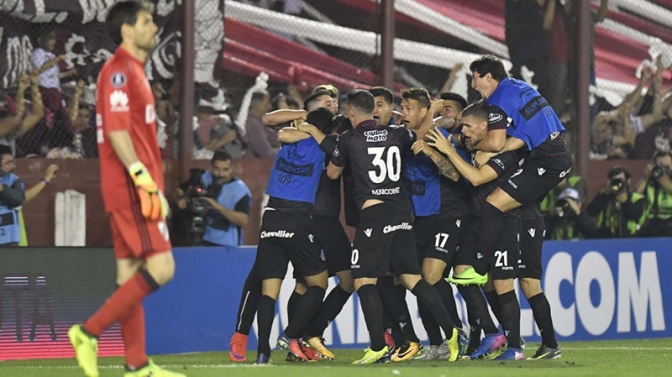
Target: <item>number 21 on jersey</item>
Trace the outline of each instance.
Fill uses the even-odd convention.
[[[378,184],[383,183],[388,177],[391,181],[395,182],[400,179],[401,167],[401,156],[399,148],[396,146],[392,146],[388,148],[384,147],[369,147],[367,150],[368,154],[374,156],[372,163],[377,169],[369,170],[369,177],[373,183]]]

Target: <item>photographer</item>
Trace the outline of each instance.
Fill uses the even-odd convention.
[[[586,212],[593,217],[598,216],[597,225],[599,229],[598,238],[610,238],[631,237],[635,235],[639,229],[644,219],[645,202],[643,196],[636,192],[631,192],[630,187],[630,172],[622,167],[618,166],[611,169],[608,173],[608,179],[606,188],[601,190],[587,207]]]
[[[190,180],[182,184],[176,191],[178,207],[183,210],[188,208],[192,216],[190,231],[193,245],[224,246],[238,247],[242,242],[242,227],[248,223],[252,196],[249,189],[243,181],[233,176],[233,164],[232,159],[226,152],[216,151],[212,159],[212,172],[205,172],[199,169],[192,169]]]
[[[586,212],[582,210],[581,195],[577,189],[570,187],[566,187],[560,194],[549,211],[551,215],[547,219],[547,230],[546,239],[555,240],[584,239],[598,237],[598,228]]]
[[[636,192],[645,196],[645,221],[637,235],[641,237],[659,237],[672,236],[672,154],[669,152],[659,151],[654,154],[654,165],[648,165],[645,170],[645,176],[637,185]]]
[[[21,237],[21,232],[18,215],[19,207],[25,202],[25,186],[22,180],[16,175],[13,172],[16,166],[14,158],[10,147],[4,145],[0,145],[0,247],[7,246],[17,246]]]

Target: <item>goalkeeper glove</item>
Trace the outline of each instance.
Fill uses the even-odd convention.
[[[129,166],[128,170],[133,180],[136,187],[140,203],[142,216],[150,220],[165,219],[168,213],[168,203],[163,193],[159,190],[158,186],[149,173],[144,165],[140,162],[136,162]]]

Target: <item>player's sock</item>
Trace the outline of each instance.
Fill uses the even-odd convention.
[[[384,332],[382,317],[383,304],[377,289],[375,285],[371,284],[367,284],[359,288],[357,292],[371,340],[371,350],[376,351],[382,350],[385,346]]]
[[[144,311],[141,301],[131,308],[128,313],[119,320],[123,342],[124,340],[126,366],[133,371],[141,368],[147,364],[148,360],[145,349],[146,342],[145,339],[145,332]]]
[[[521,348],[520,339],[520,306],[514,290],[513,290],[498,296],[502,309],[502,320],[501,324],[505,334],[509,348]]]
[[[262,280],[258,278],[255,267],[253,267],[245,281],[237,315],[236,332],[240,333],[244,335],[249,335],[251,327],[253,323],[256,314],[258,301],[261,295],[262,284]]]
[[[420,279],[416,284],[411,291],[430,311],[439,325],[446,335],[447,339],[453,338],[452,337],[455,326],[449,316],[438,292],[424,280]]]
[[[439,294],[453,323],[459,327],[462,322],[457,310],[455,299],[453,295],[453,291],[451,286],[445,279],[441,279],[437,282],[433,286]]]
[[[146,270],[142,270],[130,279],[119,288],[112,295],[100,309],[91,317],[86,322],[83,327],[84,331],[93,336],[98,337],[108,328],[116,322],[134,306],[139,303],[147,296],[158,289],[160,287]]]
[[[498,209],[488,202],[483,205],[482,212],[482,220],[481,231],[479,234],[479,240],[478,251],[484,256],[476,261],[473,267],[477,273],[484,275],[488,272],[490,263],[496,250],[497,243],[500,239],[501,234],[504,228],[503,213]]]
[[[304,335],[303,331],[310,320],[319,309],[325,294],[325,289],[318,286],[310,286],[297,304],[295,309],[293,318],[289,322],[289,324],[285,330],[285,334],[291,339],[297,339]]]
[[[275,313],[275,308],[276,300],[266,295],[262,295],[259,300],[257,310],[258,334],[258,353],[263,354],[267,356],[271,356],[270,335]]]
[[[394,320],[400,327],[403,332],[405,339],[412,342],[420,342],[414,330],[407,305],[405,299],[405,288],[402,286],[404,293],[403,299],[398,288],[393,283],[392,277],[378,279],[377,287],[381,298],[384,304],[388,309]]]
[[[496,334],[498,331],[489,313],[487,305],[479,287],[474,285],[467,286],[458,286],[458,289],[466,303],[469,314],[471,317],[473,314],[474,321],[487,335],[492,334]]]
[[[493,313],[500,324],[502,323],[502,308],[499,296],[495,290],[490,291],[484,291],[487,301],[491,308]]]
[[[429,344],[433,346],[438,346],[442,344],[444,339],[442,336],[440,328],[438,324],[434,318],[429,310],[418,299],[418,308],[421,319],[424,327],[428,336]]]
[[[529,304],[532,310],[534,319],[540,330],[543,345],[549,348],[557,348],[558,344],[555,335],[550,305],[544,293],[542,292],[528,299]]]
[[[291,323],[293,318],[296,312],[296,310],[303,296],[297,292],[293,291],[288,301],[287,306],[288,321]]]
[[[308,327],[308,333],[310,337],[322,337],[324,331],[330,322],[334,320],[350,297],[352,294],[344,290],[339,286],[332,289],[325,299],[318,313],[312,319]]]

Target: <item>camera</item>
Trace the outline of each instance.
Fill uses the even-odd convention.
[[[618,194],[626,190],[626,183],[623,179],[619,178],[614,178],[609,181],[608,190],[609,194]]]
[[[665,167],[658,165],[656,165],[651,168],[650,177],[652,179],[656,181],[660,180],[667,172]]]
[[[554,203],[555,215],[558,218],[562,218],[570,220],[576,217],[576,214],[569,203],[568,199],[563,198],[559,199]]]
[[[205,220],[206,215],[210,209],[209,203],[202,198],[209,197],[208,188],[203,184],[202,177],[205,171],[201,169],[190,169],[190,177],[187,183],[187,187],[185,191],[185,197],[189,203],[187,208],[190,213],[191,219],[189,229],[190,238],[193,245],[198,245],[202,243],[202,238],[205,232],[206,227]]]

